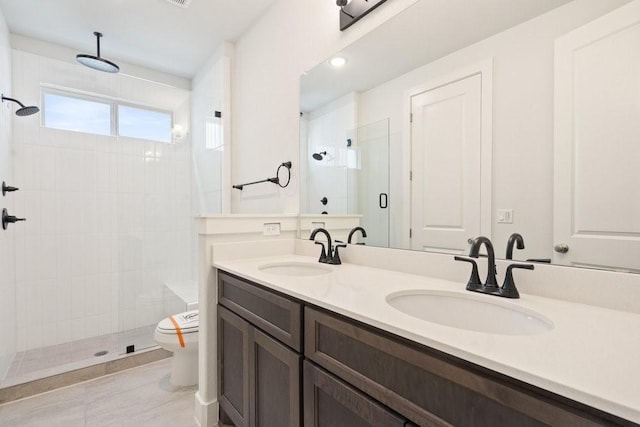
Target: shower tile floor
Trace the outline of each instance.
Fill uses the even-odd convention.
[[[130,331],[100,336],[22,352],[16,354],[6,376],[0,383],[1,388],[23,383],[90,366],[119,358],[126,352],[126,346],[134,343],[136,351],[151,347],[156,345],[153,336],[156,324]],[[96,353],[104,351],[108,352],[103,355],[95,356]]]

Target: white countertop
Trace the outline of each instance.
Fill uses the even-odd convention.
[[[521,293],[521,299],[512,300],[467,292],[463,283],[345,263],[338,266],[329,266],[333,271],[325,275],[304,277],[277,275],[261,271],[258,267],[267,263],[288,262],[317,262],[317,258],[298,255],[283,255],[246,259],[214,260],[215,267],[316,305],[469,361],[541,388],[575,400],[640,424],[640,315],[626,312]],[[495,300],[501,305],[522,307],[537,312],[555,323],[553,330],[535,335],[500,335],[464,330],[425,321],[403,313],[386,303],[386,297],[391,293],[406,290],[443,290]]]

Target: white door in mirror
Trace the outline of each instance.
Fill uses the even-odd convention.
[[[464,253],[467,249],[467,237],[481,235],[481,151],[482,129],[482,78],[479,73],[465,78],[445,84],[411,97],[411,155],[412,171],[411,194],[411,221],[412,229],[411,248],[417,250],[444,251],[452,253]]]
[[[637,76],[640,65],[640,2],[633,2],[556,40],[555,110],[554,245],[567,248],[553,251],[553,262],[571,265],[638,270],[640,261],[640,157],[638,145],[640,138],[640,81]]]

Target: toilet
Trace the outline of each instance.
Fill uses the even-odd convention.
[[[173,386],[188,386],[198,384],[198,350],[199,328],[199,310],[193,310],[170,316],[159,322],[155,330],[154,336],[155,340],[159,346],[169,351],[173,352],[171,378],[170,381]]]

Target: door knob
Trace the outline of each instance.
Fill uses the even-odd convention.
[[[8,224],[13,223],[20,221],[26,221],[26,219],[24,218],[18,218],[14,216],[8,214],[7,210],[3,208],[2,213],[2,229],[6,230],[8,226]]]
[[[569,246],[566,244],[563,243],[555,245],[554,250],[555,252],[560,253],[567,253],[569,250]]]

